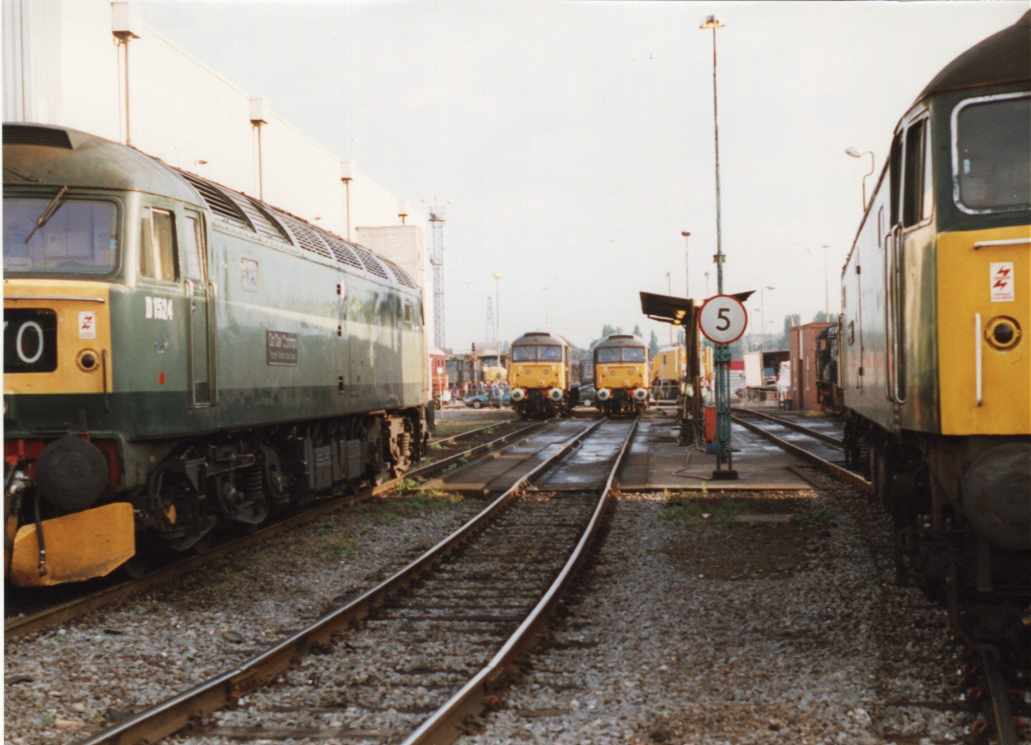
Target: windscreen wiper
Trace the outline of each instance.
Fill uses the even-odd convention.
[[[26,237],[24,242],[27,244],[38,230],[45,226],[45,225],[57,210],[61,204],[65,195],[70,188],[65,184],[55,195],[36,219],[34,227]]]

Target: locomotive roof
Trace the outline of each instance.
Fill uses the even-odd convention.
[[[568,342],[560,337],[553,335],[549,332],[527,332],[513,341],[511,346],[538,345],[545,345],[568,346]]]
[[[387,281],[413,289],[419,288],[408,274],[396,264],[303,219],[212,181],[174,167],[129,146],[74,129],[49,125],[12,123],[3,125],[4,182],[30,185],[79,187],[143,192],[171,198],[208,210],[215,219],[268,241],[285,243]]]
[[[1031,9],[1012,25],[984,39],[959,55],[948,64],[934,77],[917,98],[917,101],[939,93],[970,88],[1031,81]]]
[[[646,347],[646,344],[639,338],[631,334],[612,334],[594,346],[595,349],[614,347]]]
[[[36,124],[3,124],[3,166],[5,183],[15,182],[27,185],[62,186],[144,192],[169,197],[204,208],[200,196],[181,178],[160,162],[130,147],[79,130]]]

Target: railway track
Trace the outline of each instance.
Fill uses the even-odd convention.
[[[1017,732],[1031,733],[1031,690],[1026,683],[1031,671],[1016,670],[994,644],[974,641],[974,635],[954,623],[954,632],[963,639],[972,660],[964,682],[966,690],[964,695],[976,717],[971,732],[974,741],[985,744],[1018,745],[1023,741]],[[734,421],[792,453],[801,456],[821,470],[834,478],[869,492],[872,484],[858,473],[846,467],[843,462],[841,440],[788,419],[748,409],[734,409]]]
[[[547,456],[465,525],[378,586],[325,615],[305,629],[242,664],[83,740],[83,745],[153,743],[188,726],[191,743],[208,739],[307,738],[425,743],[452,742],[466,717],[483,710],[519,655],[538,637],[552,609],[597,536],[614,482],[638,422],[599,420],[549,448]],[[580,492],[527,492],[525,487],[568,468],[583,488]],[[578,454],[588,448],[595,467],[587,470]],[[305,727],[296,723],[307,715],[314,723]],[[212,713],[238,704],[215,719]]]
[[[869,492],[871,484],[862,474],[846,465],[841,441],[827,434],[785,419],[749,409],[733,409],[732,418],[734,422],[764,437],[783,449],[808,461],[824,472],[839,480]]]
[[[541,422],[504,428],[502,421],[489,426],[476,428],[441,440],[451,442],[451,448],[443,446],[433,452],[437,457],[420,465],[403,476],[367,488],[354,495],[333,496],[262,528],[252,534],[227,540],[201,553],[187,556],[137,578],[107,578],[91,583],[90,588],[84,591],[79,587],[65,586],[30,592],[9,592],[6,605],[8,616],[5,620],[5,639],[12,640],[51,629],[100,609],[114,606],[142,593],[167,585],[217,559],[257,546],[273,537],[302,527],[333,511],[359,500],[393,492],[413,480],[423,480],[455,468],[475,458],[486,455],[526,436],[542,426]],[[459,444],[465,440],[480,438],[499,427],[508,430],[496,437],[464,447]]]

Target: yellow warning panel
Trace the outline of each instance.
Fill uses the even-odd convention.
[[[15,534],[9,579],[12,585],[23,587],[47,586],[105,576],[135,555],[135,531],[132,505],[123,501],[43,521],[42,527],[46,552],[46,573],[40,574],[39,544],[36,524],[23,525]]]

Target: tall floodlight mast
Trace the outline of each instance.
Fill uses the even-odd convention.
[[[437,349],[442,350],[446,349],[445,320],[444,255],[444,229],[445,219],[438,210],[431,209],[429,215],[432,242],[430,259],[433,272],[433,306],[434,344]]]
[[[489,296],[486,299],[486,342],[497,342],[497,327],[496,323],[493,298]]]

